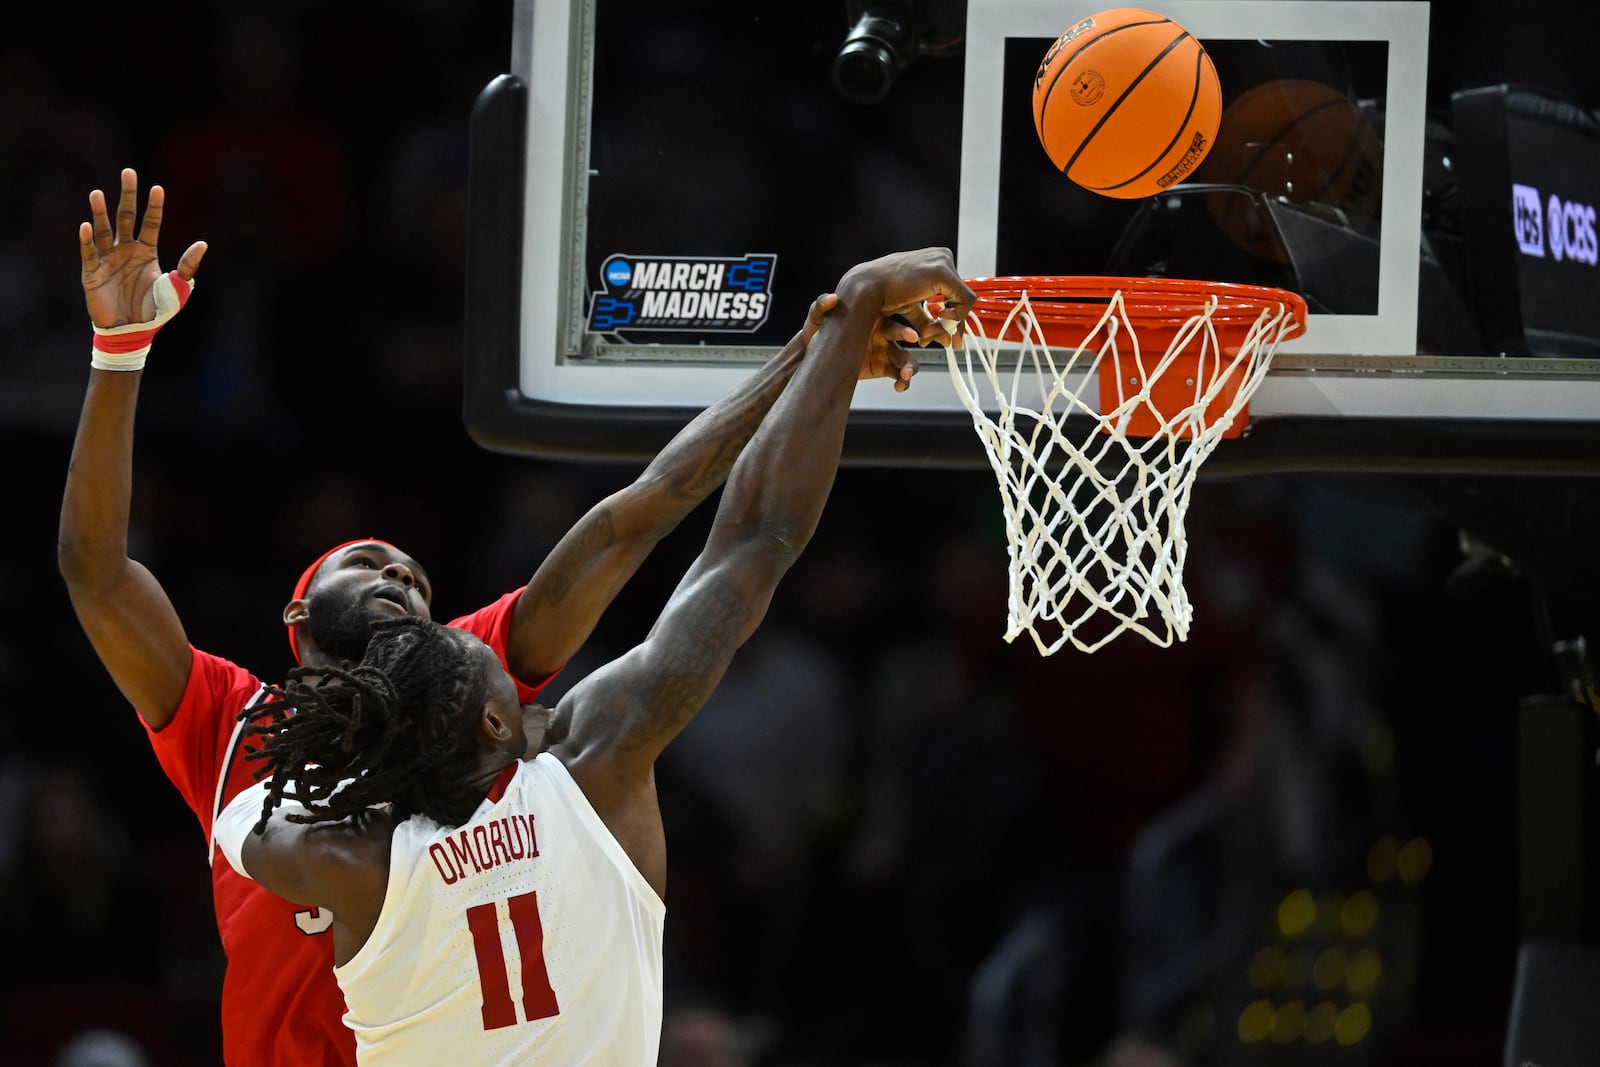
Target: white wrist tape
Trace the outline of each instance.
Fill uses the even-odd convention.
[[[152,287],[156,308],[155,316],[146,322],[106,328],[95,326],[91,360],[91,367],[103,370],[129,371],[142,370],[155,335],[163,325],[181,310],[192,292],[193,284],[173,270],[157,278]]]

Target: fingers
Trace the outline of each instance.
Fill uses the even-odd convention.
[[[925,303],[919,303],[900,312],[900,316],[916,332],[919,338],[927,336],[928,330],[935,320]]]
[[[960,340],[954,336],[964,328],[965,316],[957,309],[952,309],[937,296],[932,300],[898,312],[896,318],[909,324],[909,335],[899,339],[922,347],[932,343],[960,345]]]
[[[920,369],[918,362],[907,354],[903,364],[899,368],[894,381],[894,387],[897,392],[905,392],[910,386],[911,380]]]
[[[95,189],[89,195],[94,240],[98,254],[102,256],[109,254],[114,245],[114,237],[108,217],[105,196],[101,190]]]
[[[119,242],[126,242],[132,239],[137,212],[137,176],[131,168],[125,168],[121,174],[121,186],[116,215],[116,237]]]
[[[808,345],[820,327],[827,314],[837,306],[838,300],[837,294],[829,292],[820,295],[811,303],[806,320],[801,329],[801,338],[803,343]]]
[[[208,248],[207,242],[197,241],[191,245],[181,256],[176,269],[181,277],[186,281],[192,282],[202,259]]]
[[[960,336],[965,331],[965,324],[975,302],[975,294],[962,282],[960,295],[953,297],[948,293],[938,313],[937,323],[942,329],[944,336],[936,338],[942,342],[947,342],[954,338],[959,344]]]
[[[923,332],[922,344],[937,343],[950,347],[962,348],[967,319],[976,298],[964,281],[959,284],[962,291],[953,296],[944,293],[935,303],[934,316],[928,329]]]
[[[909,388],[911,380],[919,370],[919,365],[912,353],[891,342],[885,346],[883,368],[878,376],[892,378],[896,392],[904,392]],[[886,336],[903,333],[907,335],[906,340],[913,340],[915,331],[903,327]]]
[[[953,258],[947,249],[938,249],[942,256],[937,268],[942,275],[937,320],[940,330],[932,338],[946,344],[954,342],[959,346],[960,336],[964,331],[966,319],[976,301],[976,294],[955,269]]]
[[[888,363],[884,376],[892,376],[905,359],[909,357],[901,346],[907,344],[918,344],[920,340],[920,331],[908,324],[902,316],[886,316],[881,318],[878,328],[878,336],[873,347],[884,354],[880,362]]]
[[[85,274],[92,273],[99,265],[99,256],[95,246],[94,231],[90,223],[84,222],[80,224],[80,250],[82,261],[82,269]]]
[[[939,292],[937,298],[940,305],[937,316],[941,331],[933,335],[933,339],[949,344],[953,339],[958,342],[968,314],[976,300],[976,295],[956,270],[953,253],[947,248],[926,249]]]
[[[909,387],[910,379],[917,371],[917,364],[910,352],[901,346],[908,343],[916,343],[919,332],[898,317],[884,316],[879,320],[869,344],[859,375],[860,379],[879,378],[893,379],[895,390],[903,392]]]
[[[968,313],[975,303],[975,294],[956,270],[953,254],[949,248],[931,247],[886,256],[853,268],[846,273],[841,289],[850,286],[851,293],[860,288],[875,298],[882,313],[904,319],[915,330],[919,344],[934,341],[953,347],[961,347]]]
[[[90,192],[91,221],[80,225],[80,253],[85,274],[98,269],[103,258],[110,255],[117,245],[132,241],[137,214],[137,174],[132,168],[124,168],[121,173],[115,227],[110,220],[104,192],[97,189]],[[165,192],[161,185],[150,187],[142,223],[139,228],[138,242],[152,249],[156,247],[164,216]],[[181,276],[191,281],[207,248],[205,242],[195,242],[182,256],[177,268]]]
[[[156,246],[164,209],[164,188],[159,185],[153,185],[149,192],[142,225],[140,229],[138,240],[142,243],[152,247]]]
[[[962,323],[976,296],[955,268],[953,253],[947,248],[933,247],[888,256],[868,266],[881,278],[884,311],[911,317],[915,312],[927,317],[929,303],[940,304],[940,317],[947,322]]]
[[[947,304],[942,309],[929,332],[929,336],[924,339],[924,343],[935,342],[948,347],[962,348],[966,325],[966,312]]]

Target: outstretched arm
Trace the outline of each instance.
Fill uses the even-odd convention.
[[[266,788],[260,783],[238,794],[217,818],[214,828],[215,842],[230,866],[283,899],[300,904],[329,908],[334,915],[335,963],[344,963],[366,940],[378,919],[385,897],[393,823],[389,811],[377,809],[354,821],[308,824],[290,821],[289,815],[302,809],[294,801],[275,808],[259,835],[254,830],[261,817]]]
[[[836,294],[826,294],[812,303],[805,325],[776,356],[732,392],[700,414],[672,439],[632,484],[599,502],[573,526],[541,565],[516,605],[508,641],[507,660],[514,676],[530,682],[559,670],[591,634],[599,619],[656,544],[723,483],[738,456],[801,365],[809,342],[838,301]],[[859,377],[889,377],[904,391],[917,368],[915,362],[894,341],[919,339],[919,331],[898,323],[885,323],[865,360],[858,357]]]
[[[564,761],[606,823],[658,891],[664,882],[664,848],[653,788],[653,764],[660,752],[701,707],[725,673],[733,655],[763,619],[774,590],[811,538],[834,480],[858,369],[886,315],[904,314],[924,324],[918,338],[949,337],[927,318],[923,302],[943,294],[948,315],[957,323],[974,296],[956,272],[948,249],[930,249],[889,256],[854,269],[839,284],[838,305],[821,325],[800,368],[733,467],[705,548],[679,585],[645,642],[576,686],[557,708],[556,718],[570,725],[566,736],[550,750]]]
[[[122,693],[157,730],[170,721],[184,690],[192,658],[186,636],[166,593],[146,568],[127,556],[127,534],[131,491],[133,426],[142,370],[92,369],[67,475],[58,536],[58,564],[82,627]],[[101,190],[90,193],[92,221],[80,225],[83,286],[90,318],[97,327],[108,328],[152,321],[157,316],[155,286],[162,274],[155,249],[165,203],[161,186],[152,187],[137,240],[133,238],[137,203],[137,180],[133,170],[123,170],[114,231]],[[206,248],[199,241],[181,256],[177,271],[184,283],[192,280]]]

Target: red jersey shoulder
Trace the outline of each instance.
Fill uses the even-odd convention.
[[[232,754],[237,742],[240,712],[261,689],[260,680],[249,671],[224,658],[194,648],[190,673],[182,698],[170,721],[161,730],[146,729],[153,749],[163,769],[208,833],[219,803],[230,799],[236,788],[219,797],[219,786],[237,775]]]
[[[507,656],[510,629],[515,609],[524,589],[520,588],[508,593],[476,612],[451,620],[448,625],[466,630],[483,640],[498,656],[503,666],[510,672]],[[531,682],[517,677],[513,672],[512,677],[517,686],[520,703],[532,704],[541,692],[560,671],[556,670],[549,675]]]

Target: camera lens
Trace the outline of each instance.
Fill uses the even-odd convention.
[[[835,87],[845,98],[858,103],[872,103],[882,99],[887,93],[900,69],[908,62],[911,42],[908,25],[898,19],[871,11],[862,14],[847,36],[834,61],[832,74]]]

